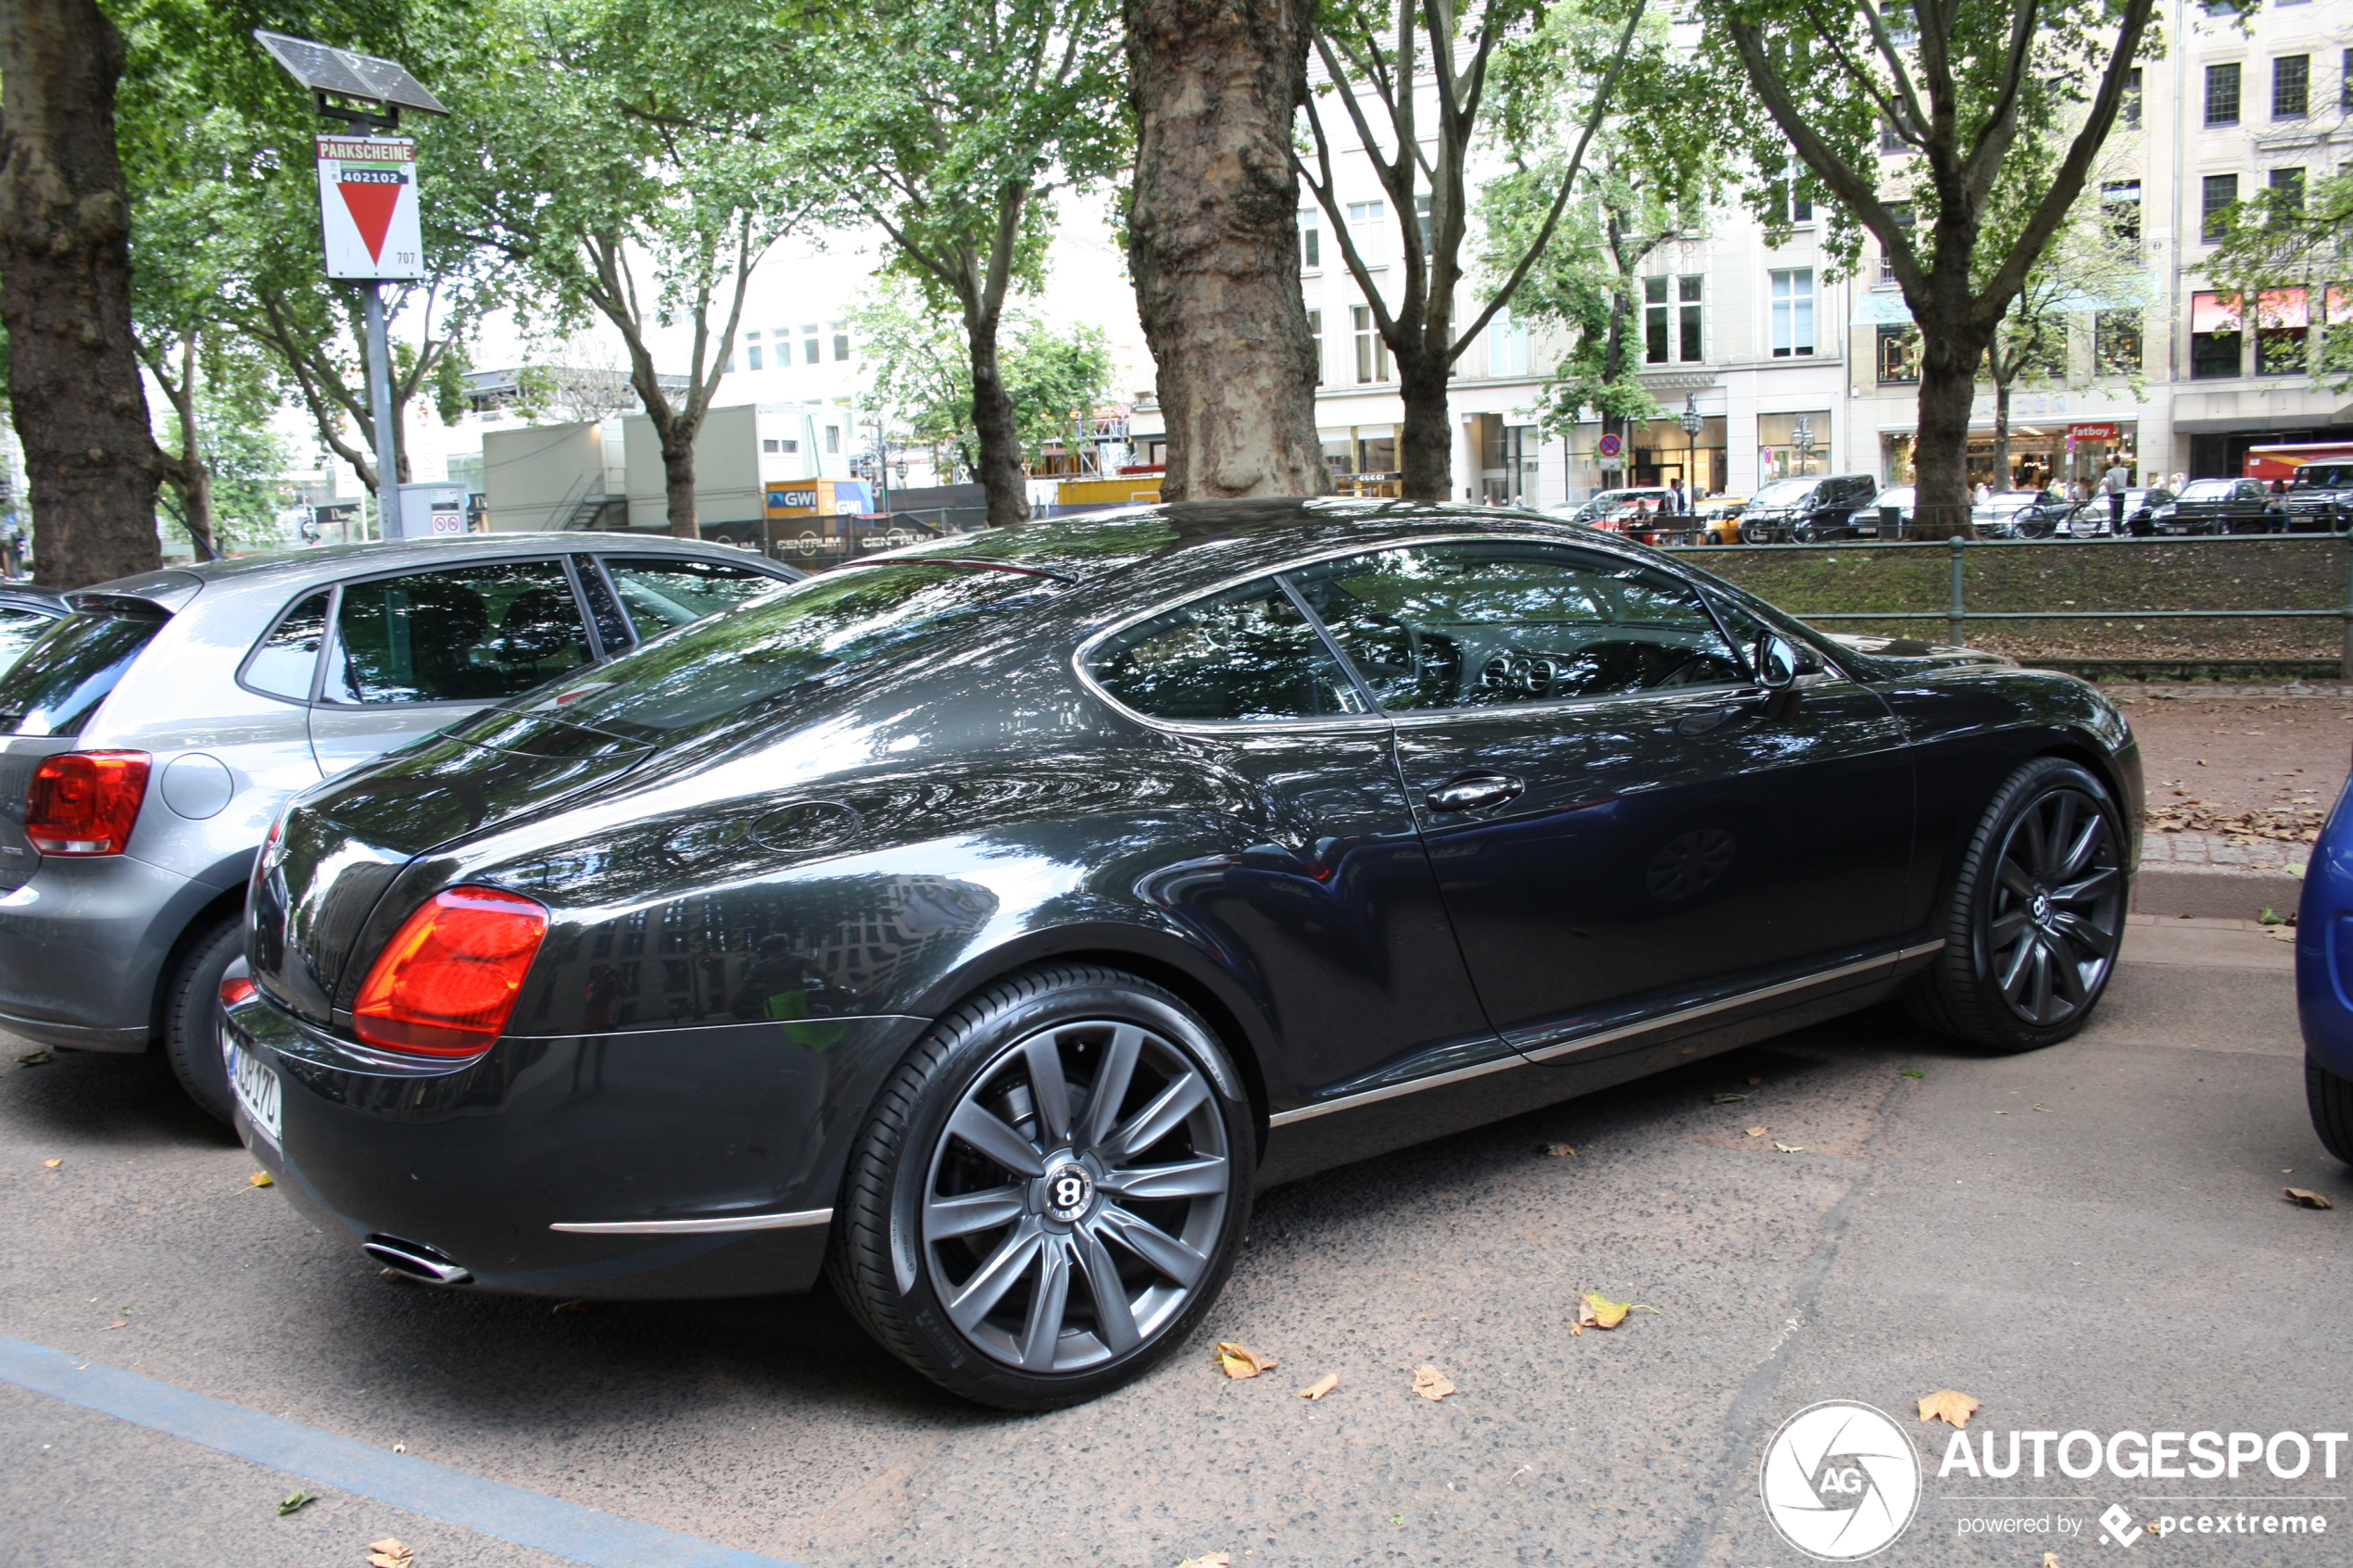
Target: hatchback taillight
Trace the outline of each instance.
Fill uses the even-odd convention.
[[[435,1058],[478,1056],[500,1036],[547,926],[547,911],[535,900],[488,887],[458,886],[438,894],[409,916],[379,957],[361,987],[355,1008],[355,1027],[361,1039],[390,1051]]]
[[[46,856],[103,856],[122,854],[142,804],[151,765],[150,754],[134,751],[65,752],[44,759],[30,780],[24,830],[33,847]]]

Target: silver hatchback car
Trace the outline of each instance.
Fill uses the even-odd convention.
[[[334,547],[168,569],[70,593],[70,610],[0,676],[0,1026],[53,1047],[137,1053],[160,1043],[195,1102],[227,1122],[232,1103],[213,1026],[222,972],[242,949],[242,912],[249,867],[282,804],[291,794],[502,700],[806,573],[726,545],[633,535],[512,533]]]

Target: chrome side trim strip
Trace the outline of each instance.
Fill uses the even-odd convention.
[[[1529,1060],[1545,1061],[1689,1020],[1700,1018],[1814,985],[1890,966],[1945,947],[1944,939],[1814,972],[1766,987],[1574,1039],[1529,1053]]]
[[[552,1223],[548,1229],[563,1233],[609,1235],[665,1235],[722,1233],[799,1228],[828,1224],[835,1211],[830,1208],[802,1211],[693,1219]]]
[[[1279,1128],[1326,1115],[1454,1083],[1509,1068],[1550,1060],[1818,985],[1895,964],[1938,951],[1947,945],[1944,938],[1819,972],[1785,982],[1572,1040],[1541,1051],[1478,1063],[1466,1068],[1278,1112],[1269,1117],[1269,1128]]]

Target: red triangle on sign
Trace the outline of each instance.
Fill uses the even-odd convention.
[[[393,214],[405,185],[401,183],[339,182],[337,185],[372,260],[381,262],[383,248]]]

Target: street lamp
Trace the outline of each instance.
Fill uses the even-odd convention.
[[[1687,394],[1686,403],[1679,421],[1687,437],[1687,455],[1684,473],[1686,495],[1695,500],[1695,439],[1705,423],[1696,407],[1695,393]],[[1691,503],[1687,501],[1687,510]]]

